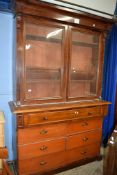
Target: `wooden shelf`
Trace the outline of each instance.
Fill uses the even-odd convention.
[[[52,83],[52,81],[55,83],[60,83],[60,80],[54,79],[30,79],[26,81],[26,83],[31,84],[45,83],[47,84],[48,83]]]
[[[76,72],[72,71],[71,74],[71,80],[76,80],[85,81],[89,81],[93,79],[94,77],[94,75],[93,74],[81,71],[74,71]]]
[[[61,70],[59,69],[51,69],[36,67],[27,67],[26,70],[26,78],[27,82],[34,82],[42,80],[60,80],[61,78]]]
[[[36,67],[27,67],[26,70],[26,79],[27,83],[31,83],[34,82],[34,83],[42,81],[44,82],[44,81],[46,82],[52,80],[56,81],[60,81],[61,77],[61,70],[59,69],[55,69]],[[93,74],[81,71],[72,71],[71,74],[71,81],[92,81],[94,77],[94,75]]]
[[[62,39],[50,38],[49,38],[42,36],[30,35],[26,35],[26,39],[29,40],[42,41],[47,42],[60,43],[62,42]]]
[[[62,41],[62,39],[51,38],[47,38],[42,36],[28,35],[26,35],[26,39],[29,40],[41,41],[48,42],[57,43],[61,43]],[[95,47],[93,48],[98,48],[98,43],[89,43],[74,41],[72,41],[72,44],[75,45],[86,47],[93,47],[91,48]]]

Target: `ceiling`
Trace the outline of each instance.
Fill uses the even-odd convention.
[[[116,0],[41,0],[41,1],[54,4],[61,5],[65,7],[72,8],[76,10],[80,10],[81,11],[90,13],[95,15],[102,16],[108,18],[113,18],[114,13],[116,5]]]
[[[116,0],[95,0],[95,2],[94,4],[94,0],[39,0],[42,1],[48,2],[50,3],[54,3],[60,5],[64,5],[66,7],[74,8],[74,9],[83,11],[97,15],[109,18],[113,18],[111,17],[113,16],[116,4]],[[3,11],[12,12],[12,11],[14,4],[15,0],[0,0],[0,11]],[[103,13],[96,12],[96,10],[99,11],[105,12]],[[104,14],[105,13],[107,13],[111,14],[111,16]],[[86,9],[87,7],[91,9],[95,9],[93,10]],[[76,4],[77,6],[74,6],[73,4]],[[72,4],[71,6],[69,3],[73,3]],[[82,9],[80,6],[84,7]],[[78,5],[80,5],[79,7],[78,6]]]

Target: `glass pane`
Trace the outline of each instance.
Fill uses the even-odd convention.
[[[71,60],[70,79],[70,84],[69,93],[70,97],[84,97],[95,96],[96,94],[97,81],[98,59],[98,52],[99,44],[98,46],[99,40],[99,35],[86,33],[81,32],[77,31],[73,31],[72,34],[72,47]]]
[[[62,61],[62,45],[63,29],[58,28],[54,27],[49,27],[41,25],[31,24],[27,23],[25,29],[25,34],[26,32],[25,39],[26,39],[25,44],[25,76],[26,80],[25,91],[25,95],[26,99],[34,99],[45,98],[60,97],[61,95],[61,81],[62,73],[61,75]]]

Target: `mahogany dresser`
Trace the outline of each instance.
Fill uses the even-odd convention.
[[[16,140],[17,156],[16,160],[17,164],[17,170],[19,175],[40,174],[48,174],[53,171],[74,165],[76,165],[80,162],[84,163],[100,157],[100,147],[102,131],[102,125],[103,117],[107,114],[109,102],[104,101],[100,98],[101,94],[101,89],[103,65],[104,44],[107,31],[111,28],[112,23],[111,20],[91,15],[52,5],[36,0],[16,0],[16,15],[17,53],[14,62],[13,72],[14,78],[14,101],[9,103],[12,111],[15,115],[16,119]]]

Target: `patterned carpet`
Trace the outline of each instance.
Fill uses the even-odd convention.
[[[65,171],[61,173],[55,174],[58,175],[103,175],[103,161],[95,161],[93,162],[82,166],[66,171]]]

